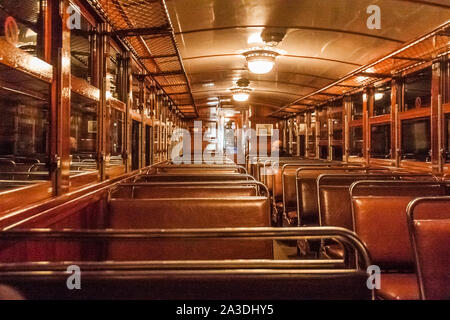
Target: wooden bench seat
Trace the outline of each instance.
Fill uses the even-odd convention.
[[[417,281],[412,281],[415,277],[413,265],[413,254],[408,232],[406,210],[410,201],[420,196],[441,196],[447,194],[447,186],[443,183],[424,181],[415,182],[407,181],[358,181],[353,183],[350,189],[352,201],[352,209],[354,230],[366,245],[371,256],[373,264],[378,265],[389,280],[381,284],[381,289],[377,290],[378,297],[386,299],[419,299]]]
[[[144,229],[165,228],[169,229],[186,228],[221,228],[244,227],[270,227],[270,209],[268,197],[239,197],[237,198],[199,198],[183,199],[179,198],[151,199],[111,199],[110,204],[109,227],[113,229]],[[207,241],[201,240],[182,241],[174,239],[164,240],[158,242],[142,243],[130,241],[111,241],[108,256],[110,260],[150,260],[171,259],[175,260],[198,259],[228,259],[251,258],[267,259],[273,257],[272,241],[237,241],[211,240]]]
[[[368,172],[373,170],[366,168],[350,166],[328,166],[324,167],[316,166],[314,167],[305,167],[297,168],[294,174],[290,174],[285,177],[290,176],[290,183],[285,183],[284,201],[285,205],[285,216],[288,224],[291,225],[296,224],[300,226],[315,225],[319,225],[319,208],[318,199],[317,178],[321,175],[326,173],[331,174],[352,174]],[[375,172],[379,172],[377,169],[372,171]]]
[[[408,206],[408,221],[409,231],[413,249],[414,262],[416,269],[419,288],[420,298],[430,300],[450,300],[450,276],[449,272],[450,256],[450,197],[426,197],[413,200]]]
[[[333,173],[335,174],[327,173],[320,175],[317,179],[319,222],[320,226],[332,226],[341,227],[353,230],[352,214],[350,193],[349,188],[354,182],[362,180],[411,180],[418,179],[422,180],[427,179],[431,181],[435,179],[432,175],[415,174],[386,173],[384,174],[377,173],[373,174],[357,173],[349,173],[345,174]],[[342,258],[343,251],[340,244],[327,244],[322,250],[328,257],[335,258]]]

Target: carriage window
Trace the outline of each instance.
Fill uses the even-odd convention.
[[[42,38],[43,31],[42,27],[44,24],[42,23],[44,12],[44,3],[40,0],[24,0],[20,1],[14,0],[2,0],[0,3],[0,24],[2,27],[7,25],[12,28],[16,28],[17,32],[12,36],[10,38],[16,45],[19,48],[35,56],[42,58],[43,53]],[[0,37],[4,37],[3,33]]]
[[[342,140],[343,135],[342,134],[342,112],[336,112],[332,114],[332,135],[333,135],[332,139],[335,140]]]
[[[373,116],[376,116],[385,114],[389,114],[391,110],[391,89],[390,84],[389,86],[385,86],[378,88],[375,89],[374,97]]]
[[[110,140],[109,147],[110,165],[119,165],[123,164],[122,153],[123,153],[124,131],[124,120],[125,116],[124,113],[114,108],[110,108],[111,112],[110,117],[110,126],[109,130]]]
[[[319,119],[318,123],[320,126],[320,133],[319,140],[328,140],[328,133],[327,112],[328,111],[324,110],[320,112],[319,113]]]
[[[430,161],[431,140],[430,125],[430,118],[422,119],[406,120],[402,121],[401,129],[402,135],[402,159],[410,159],[420,161]]]
[[[352,156],[357,156],[361,157],[363,153],[363,133],[362,126],[357,126],[359,127],[351,127],[350,130],[350,151],[349,155]]]
[[[81,28],[77,29],[75,28],[71,30],[70,43],[71,41],[71,73],[75,76],[83,79],[87,81],[92,84],[92,58],[93,48],[95,44],[94,38],[95,30],[93,26],[81,15]]]
[[[328,157],[328,146],[320,146],[319,149],[319,158],[322,159],[327,159]]]
[[[351,99],[352,103],[352,120],[358,120],[362,119],[363,109],[363,94],[361,93],[359,94],[353,95]]]
[[[423,107],[429,107],[431,103],[431,75],[432,77],[431,67],[429,67],[412,74],[406,77],[404,81],[404,111],[412,110],[413,109]]]
[[[340,146],[333,146],[331,147],[332,151],[332,160],[341,161],[343,160],[343,156],[342,147]]]
[[[11,92],[7,86],[0,87],[0,102],[2,106],[2,115],[0,118],[0,191],[35,183],[41,180],[45,180],[49,179],[48,163],[49,141],[49,110],[48,95],[42,94],[36,92],[35,96],[30,95],[31,91],[27,91],[26,95],[21,93],[20,88],[16,88]],[[48,92],[49,89],[47,85],[43,85],[43,93]],[[29,81],[33,81],[30,77]]]
[[[311,113],[311,119],[310,128],[308,128],[308,133],[307,131],[308,138],[308,142],[307,146],[308,154],[309,157],[315,157],[316,155],[316,117],[315,113]]]
[[[141,89],[140,85],[139,77],[141,73],[141,69],[140,68],[134,60],[133,59],[132,68],[132,75],[133,73],[132,80],[132,108],[136,110],[138,110],[141,105],[142,105],[144,101],[141,101],[140,93]]]
[[[77,94],[72,92],[71,117],[70,116],[71,132],[70,140],[71,148],[71,165],[70,167],[72,175],[87,171],[93,171],[97,170],[97,103],[89,100]]]
[[[119,84],[119,77],[120,67],[121,55],[114,47],[110,46],[109,59],[107,65],[107,93],[108,97],[112,97],[116,99],[120,99],[118,90]]]
[[[378,125],[371,125],[371,158],[377,158],[386,159],[390,158],[391,152],[391,141],[390,124],[382,124]]]

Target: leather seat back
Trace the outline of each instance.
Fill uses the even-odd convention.
[[[273,186],[273,193],[275,200],[275,202],[279,202],[283,201],[283,181],[282,174],[287,173],[285,174],[290,175],[291,171],[294,171],[298,168],[304,166],[308,166],[325,164],[329,165],[331,163],[320,160],[281,160],[280,158],[279,162],[273,162],[274,167],[273,167],[271,172],[273,176],[267,178],[269,179],[271,178]],[[291,177],[287,177],[287,181],[285,184],[285,186],[291,182]],[[285,165],[289,165],[286,168]],[[285,168],[283,171],[283,167]]]
[[[276,190],[274,192],[277,197],[282,197],[284,204],[287,208],[295,208],[297,203],[296,194],[296,172],[299,168],[318,167],[329,167],[333,165],[341,165],[341,163],[335,162],[325,162],[321,160],[304,160],[306,161],[292,163],[286,162],[287,163],[280,162],[278,171],[275,173],[279,176],[275,176],[275,186]]]
[[[353,184],[351,188],[353,222],[354,230],[366,245],[371,255],[372,262],[384,269],[397,269],[412,270],[412,250],[409,238],[406,217],[406,209],[410,201],[417,197],[433,195],[435,196],[445,194],[445,187],[438,183],[427,182],[413,183],[415,182],[369,181],[358,181]]]
[[[360,168],[336,167],[313,167],[309,168],[305,167],[297,170],[296,177],[296,183],[293,185],[297,188],[294,200],[299,218],[299,221],[303,220],[312,223],[319,223],[319,206],[318,201],[317,178],[321,175],[327,173],[327,174],[352,173],[361,173],[365,170]],[[296,194],[298,189],[298,195]]]
[[[388,173],[384,174],[355,174],[323,174],[317,179],[319,212],[320,226],[336,226],[353,230],[350,193],[349,188],[355,182],[361,180],[415,180],[427,177],[423,175],[393,174]]]
[[[450,253],[450,197],[444,197],[440,198],[427,198],[417,199],[410,204],[408,211],[409,229],[413,245],[415,265],[418,273],[420,293],[422,299],[433,299],[446,300],[450,299],[450,277],[449,273]]]
[[[219,228],[246,227],[270,227],[270,209],[268,197],[240,197],[238,198],[198,198],[184,199],[178,198],[166,199],[111,199],[110,204],[109,227],[115,229],[136,229]],[[238,259],[273,259],[272,240],[218,240],[186,239],[182,240],[174,239],[160,239],[146,242],[138,241],[110,241],[108,260],[153,260]]]

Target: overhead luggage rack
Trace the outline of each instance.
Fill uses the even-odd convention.
[[[399,49],[381,58],[361,67],[331,84],[302,97],[278,109],[271,114],[273,116],[282,116],[286,113],[290,113],[286,109],[294,107],[298,105],[313,109],[318,106],[324,105],[354,91],[386,78],[392,78],[409,69],[418,67],[426,63],[430,63],[434,60],[449,54],[450,50],[449,38],[450,36],[450,20],[431,32],[406,44]]]
[[[198,111],[192,96],[191,90],[176,42],[174,37],[173,30],[164,0],[156,1],[152,0],[132,1],[98,0],[87,0],[100,11],[113,28],[113,33],[123,38],[135,53],[147,70],[147,75],[152,77],[161,87],[185,117],[198,117]]]

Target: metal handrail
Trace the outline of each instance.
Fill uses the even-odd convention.
[[[267,196],[269,196],[269,192],[267,186],[260,182],[255,180],[233,180],[229,181],[198,181],[188,182],[190,181],[176,182],[171,181],[169,182],[146,182],[126,183],[122,183],[115,186],[111,191],[112,192],[117,188],[123,186],[127,187],[142,186],[225,186],[231,186],[254,185],[263,188]]]
[[[183,177],[187,177],[192,176],[199,177],[203,177],[206,175],[204,174],[141,174],[134,177],[134,181],[135,181],[140,178],[148,176],[149,177],[171,177],[169,176],[176,177],[176,176]],[[227,175],[231,175],[241,176],[243,179],[246,178],[250,181],[256,181],[254,177],[248,174],[232,173]],[[228,174],[216,174],[218,176],[228,176],[226,175]],[[215,174],[209,174],[208,176],[215,176]]]
[[[94,241],[104,240],[131,240],[172,239],[176,238],[181,239],[215,239],[264,240],[284,240],[313,239],[337,239],[342,242],[355,249],[361,260],[362,264],[355,264],[354,268],[357,270],[364,270],[371,265],[370,257],[367,249],[364,244],[354,232],[343,228],[335,227],[269,228],[254,227],[256,228],[221,228],[199,229],[142,229],[138,230],[132,229],[95,229],[90,230],[68,229],[62,229],[58,230],[50,229],[42,229],[10,230],[0,231],[0,240],[4,241],[9,240],[37,240],[41,239],[50,240]],[[200,261],[189,261],[184,261],[194,266],[205,267],[207,263]],[[232,262],[238,264],[246,265],[247,260],[239,260]],[[217,264],[226,264],[231,262],[225,260],[223,261],[213,261]],[[4,265],[0,263],[0,271]]]
[[[243,166],[239,165],[233,165],[229,164],[225,165],[197,165],[193,164],[195,165],[173,165],[157,166],[153,167],[157,170],[160,168],[165,169],[173,169],[171,168],[178,169],[176,168],[185,169],[219,169],[235,169],[242,172],[239,173],[248,174],[247,170]]]

